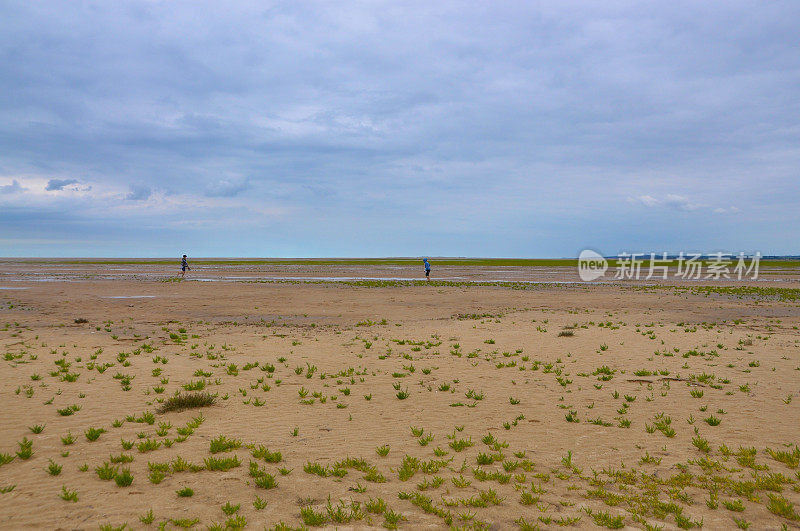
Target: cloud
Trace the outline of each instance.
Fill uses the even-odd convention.
[[[150,198],[152,194],[152,190],[148,187],[143,185],[130,185],[129,189],[130,189],[129,193],[125,197],[126,200],[131,201],[142,201],[146,200]]]
[[[250,187],[249,183],[246,179],[238,178],[223,178],[210,183],[205,190],[205,195],[209,197],[233,197],[246,190]]]
[[[691,201],[691,200],[683,196],[672,194],[667,194],[664,201],[665,206],[675,209],[688,212],[706,208],[708,206],[701,203]]]
[[[50,191],[59,191],[70,185],[77,184],[79,181],[75,179],[50,179],[47,184],[45,190]]]
[[[17,180],[13,180],[11,184],[0,186],[0,194],[8,195],[12,194],[16,194],[26,190],[26,188],[22,187]]]
[[[661,207],[688,212],[708,208],[708,205],[693,201],[683,196],[674,194],[666,194],[662,199],[654,197],[651,195],[642,195],[632,199],[631,202],[638,202],[648,207]]]
[[[661,202],[653,197],[648,195],[642,195],[644,196],[639,196],[637,199],[643,203],[645,205],[649,207],[657,206],[657,205],[661,204]]]

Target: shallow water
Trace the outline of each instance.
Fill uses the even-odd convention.
[[[185,280],[195,282],[310,282],[346,283],[351,282],[381,282],[414,283],[426,280],[420,267],[412,266],[388,265],[364,266],[341,264],[220,264],[200,265],[186,275]],[[31,283],[31,289],[42,283],[125,282],[170,282],[182,279],[174,268],[159,264],[143,264],[139,265],[117,264],[113,266],[88,264],[68,264],[48,262],[34,265],[10,261],[0,266],[0,282],[9,286],[19,283]],[[444,266],[433,269],[431,280],[466,284],[533,285],[582,284],[574,268],[529,266],[523,267]],[[783,286],[797,283],[800,279],[800,271],[791,270],[791,274],[775,275],[762,270],[763,277],[756,280],[744,279],[740,281],[751,284],[778,283]],[[669,277],[665,283],[729,285],[741,282],[736,279],[685,279]],[[614,271],[609,271],[606,275],[592,283],[619,283],[633,285],[659,284],[665,282],[660,279],[620,280],[614,278]]]
[[[267,282],[273,281],[277,282],[284,281],[339,282],[378,281],[389,281],[408,282],[417,281],[424,282],[425,278],[415,277],[353,277],[341,276],[337,277],[329,276],[321,277],[309,276],[305,277],[285,276],[273,276],[269,277],[248,277],[186,278],[185,281],[208,282],[227,282],[241,280],[251,280]],[[462,277],[441,277],[430,280],[437,281],[445,281],[477,283],[514,283],[537,284],[604,284],[613,283],[613,281],[597,281],[591,282],[554,280],[526,280],[504,279],[466,279]]]

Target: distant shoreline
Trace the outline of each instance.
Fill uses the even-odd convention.
[[[396,266],[417,265],[421,258],[398,257],[386,258],[272,258],[200,257],[189,260],[191,265],[339,265],[348,266],[359,265]],[[429,257],[434,266],[465,266],[522,267],[577,267],[578,258],[477,258]],[[22,263],[58,263],[68,265],[173,265],[178,258],[95,258],[21,257],[0,257],[0,261]],[[766,256],[761,258],[761,265],[769,268],[792,267],[800,267],[800,256]],[[611,267],[617,267],[617,258],[612,256],[607,258]],[[674,257],[669,257],[671,267],[677,267],[679,261]],[[648,255],[640,257],[646,266],[649,259]],[[706,264],[712,260],[706,256],[701,262]],[[737,256],[727,257],[736,262]]]

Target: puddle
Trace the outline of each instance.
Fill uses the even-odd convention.
[[[115,299],[137,299],[154,298],[157,296],[149,295],[125,295],[121,296],[106,296],[102,298]]]
[[[2,281],[15,282],[73,282],[69,279],[49,277],[47,278],[6,278]]]
[[[23,290],[30,289],[27,287],[4,287],[0,286],[0,290]]]

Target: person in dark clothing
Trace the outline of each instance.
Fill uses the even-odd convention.
[[[183,278],[185,275],[186,269],[191,270],[191,269],[188,264],[187,257],[188,256],[184,254],[181,261],[181,277]]]
[[[425,269],[425,272],[426,280],[430,281],[430,273],[431,267],[429,263],[427,258],[424,258],[423,261]]]

